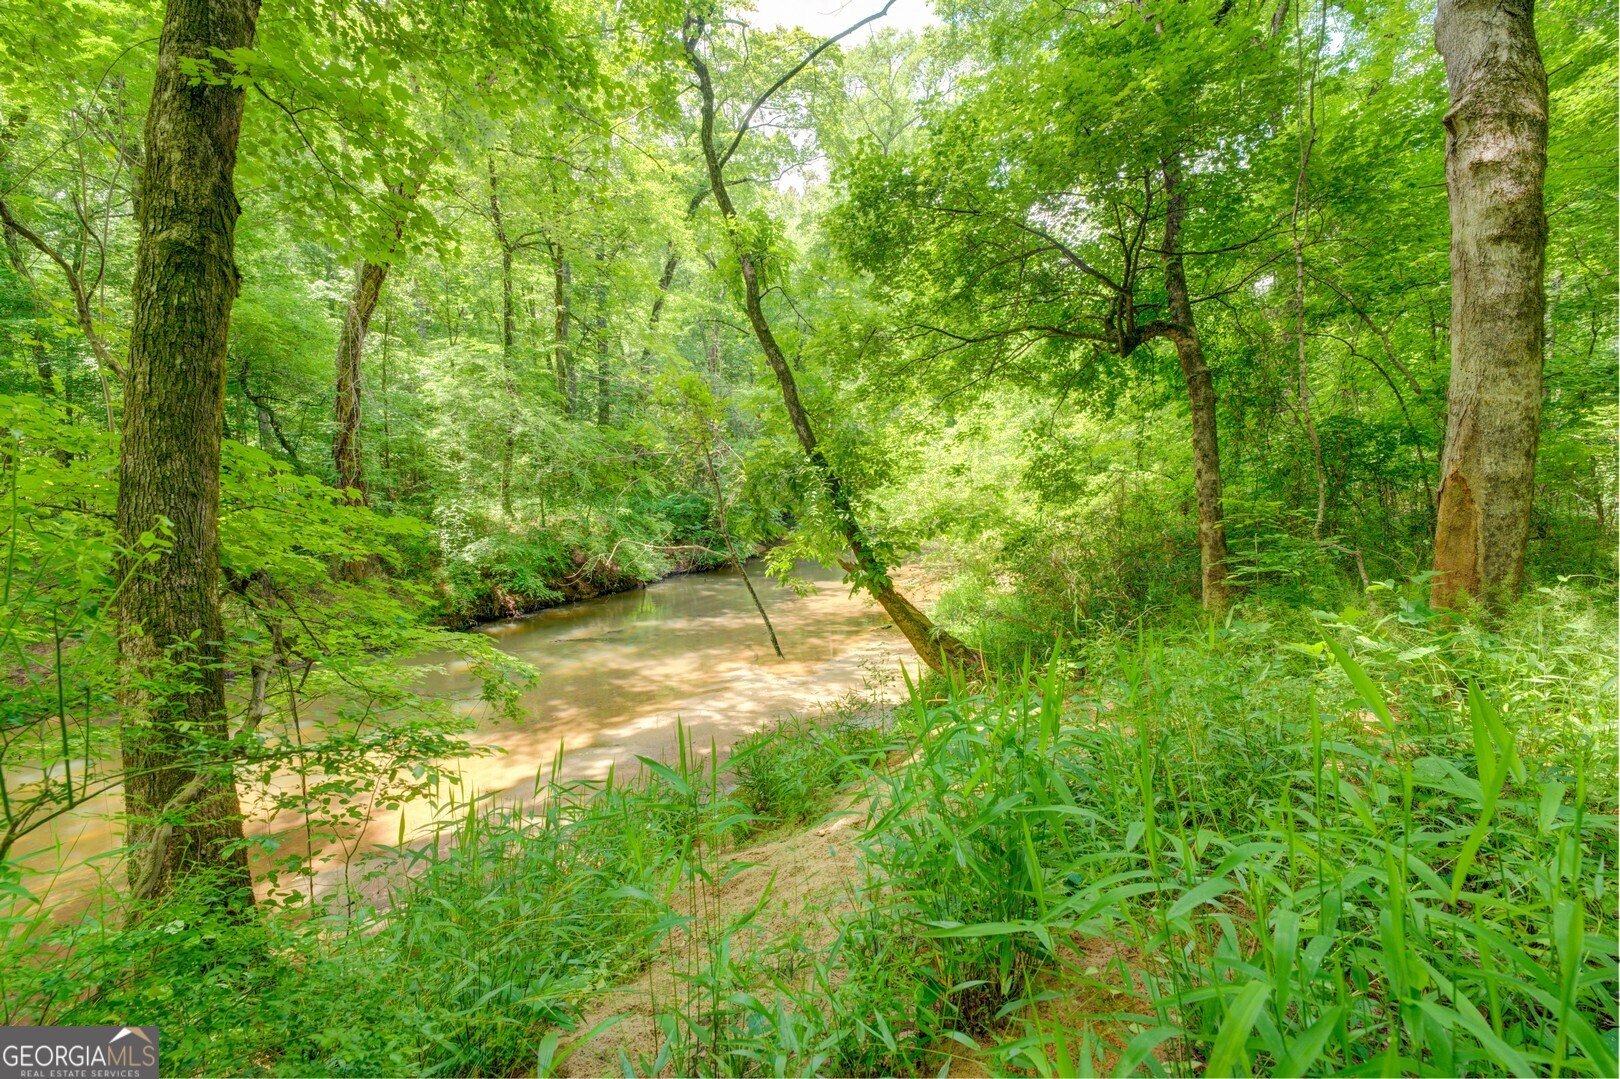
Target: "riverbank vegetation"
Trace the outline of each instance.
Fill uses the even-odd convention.
[[[508,1074],[555,1067],[563,1074],[936,1074],[949,1061],[958,1073],[1410,1072],[1607,1074],[1614,1067],[1614,701],[1595,655],[1613,659],[1607,612],[1567,588],[1522,604],[1505,635],[1402,620],[1399,592],[1322,622],[1277,610],[1281,622],[1093,637],[981,689],[931,678],[890,711],[851,701],[841,713],[762,732],[720,764],[689,745],[632,781],[539,785],[544,807],[469,804],[442,824],[447,843],[383,853],[377,866],[412,865],[382,913],[310,923],[293,907],[246,922],[220,910],[206,881],[194,881],[155,918],[133,925],[94,919],[73,930],[71,965],[23,964],[7,976],[10,1005],[52,1023],[92,1023],[156,1009],[175,1027],[164,1057],[185,1074]],[[1356,659],[1307,640],[1322,629],[1359,643]],[[819,858],[829,863],[798,889],[794,877]]]
[[[0,0],[0,811],[0,992],[4,1023],[158,1023],[173,1074],[1615,1074],[1616,924],[1616,13],[1611,3],[1480,4],[896,2],[791,30],[743,5],[84,0],[62,10]],[[846,588],[885,616],[907,670],[875,670],[869,693],[719,747],[672,734],[671,753],[600,781],[539,763],[531,798],[493,802],[457,785],[475,719],[520,725],[535,669],[468,627],[693,571],[736,566],[777,657],[805,655],[758,598],[804,559],[842,570]],[[431,803],[433,828],[353,857],[377,812]],[[451,664],[478,681],[477,709],[423,688]],[[75,852],[74,824],[108,817],[116,849]]]

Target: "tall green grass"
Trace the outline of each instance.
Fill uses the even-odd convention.
[[[881,759],[889,737],[875,708],[858,705],[819,718],[787,717],[736,742],[724,770],[735,781],[737,797],[766,824],[801,825],[820,817],[831,808],[837,793]]]
[[[121,909],[35,938],[32,955],[8,954],[7,996],[13,1015],[30,1022],[93,1024],[139,1017],[164,1030],[164,1067],[173,1074],[478,1075],[533,1071],[545,1032],[571,1030],[590,995],[637,970],[666,931],[667,899],[679,889],[702,849],[748,816],[719,787],[712,758],[692,753],[686,741],[674,766],[654,762],[634,780],[566,784],[540,776],[537,810],[479,799],[442,820],[435,841],[402,847],[390,856],[392,902],[381,913],[343,905],[263,911],[254,922],[234,920],[217,909],[206,881],[199,880],[137,920]]]
[[[1616,1072],[1615,719],[1613,646],[1592,606],[1564,592],[1537,597],[1493,626],[1449,625],[1393,591],[1368,608],[1305,619],[1281,609],[1171,633],[1092,637],[984,687],[930,679],[880,724],[870,712],[772,728],[744,741],[727,763],[681,739],[673,761],[646,761],[637,779],[571,784],[537,776],[538,810],[481,801],[443,819],[441,840],[395,851],[392,901],[382,913],[286,909],[243,924],[213,910],[205,881],[132,922],[116,911],[30,939],[33,955],[7,955],[6,1003],[25,1022],[85,1023],[148,1019],[165,1027],[165,1067],[177,1074],[401,1075],[550,1073],[590,1036],[612,1039],[612,1020],[581,1030],[607,989],[646,982],[658,1014],[656,1050],[619,1053],[617,1070],[633,1074],[939,1074],[965,1055],[994,1072],[1046,1075],[1611,1075]],[[754,933],[775,901],[771,887],[747,910],[718,900],[748,863],[747,838],[767,826],[803,826],[841,808],[836,792],[864,801],[863,869],[851,878],[827,940],[798,930]]]
[[[1210,1075],[1614,1075],[1617,989],[1613,703],[1582,699],[1613,654],[1588,658],[1599,671],[1547,678],[1548,663],[1568,641],[1568,625],[1527,646],[1418,618],[1381,620],[1352,614],[1302,642],[1261,623],[1207,627],[1194,636],[1092,642],[1080,655],[1010,677],[993,693],[955,685],[914,690],[895,746],[905,765],[873,771],[867,882],[835,945],[780,976],[780,961],[733,973],[727,1005],[713,1014],[701,1054],[671,1054],[693,1071],[745,1074],[938,1074],[953,1049],[1015,1072]]]

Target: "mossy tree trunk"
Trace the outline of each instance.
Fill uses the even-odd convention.
[[[1172,157],[1164,166],[1163,175],[1167,201],[1163,252],[1168,312],[1175,331],[1169,334],[1175,346],[1189,400],[1197,509],[1197,532],[1201,566],[1201,592],[1203,608],[1215,615],[1223,613],[1229,605],[1227,549],[1224,521],[1223,486],[1219,454],[1216,395],[1211,371],[1205,360],[1185,276],[1181,237],[1186,211],[1186,196],[1182,185],[1179,159]]]
[[[362,399],[362,370],[365,345],[370,325],[390,269],[387,263],[366,259],[358,266],[354,288],[345,310],[336,357],[335,427],[333,453],[338,488],[362,503],[367,501],[361,445]]]
[[[139,897],[161,896],[187,871],[215,871],[228,903],[245,907],[253,902],[240,807],[228,756],[219,596],[220,466],[229,318],[239,279],[234,260],[234,228],[239,210],[233,181],[244,94],[227,80],[199,80],[183,71],[189,64],[214,65],[218,53],[252,46],[258,0],[169,0],[161,33],[145,142],[117,506],[118,532],[133,552],[122,567],[131,573],[117,609],[123,676],[121,729],[129,842],[142,851],[131,863],[131,885]],[[142,534],[172,528],[170,548],[148,563],[139,554]]]

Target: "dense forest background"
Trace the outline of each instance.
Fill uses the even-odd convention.
[[[1559,792],[1524,819],[1543,838],[1577,772],[1612,833],[1613,609],[1617,565],[1616,7],[1605,0],[1549,0],[1533,13],[1547,88],[1543,382],[1522,587],[1432,605],[1453,357],[1446,76],[1429,4],[1205,0],[1162,4],[939,0],[931,25],[899,32],[878,18],[836,41],[707,4],[279,0],[250,8],[246,38],[160,63],[166,7],[154,0],[0,0],[0,455],[5,482],[0,731],[6,822],[0,848],[17,967],[82,953],[77,972],[6,988],[8,1022],[64,1016],[104,997],[155,1008],[165,992],[100,973],[111,956],[54,939],[47,890],[11,852],[90,799],[131,786],[138,801],[103,925],[147,932],[119,904],[163,901],[203,869],[245,874],[249,841],[184,823],[231,819],[238,787],[338,834],[358,803],[381,804],[434,790],[466,726],[398,657],[451,649],[481,675],[490,708],[512,714],[530,672],[468,626],[753,557],[786,582],[801,559],[839,566],[879,603],[929,666],[1012,672],[1051,660],[1081,684],[1155,633],[1244,649],[1270,631],[1303,663],[1327,663],[1318,623],[1425,687],[1401,718],[1469,725],[1469,677],[1492,677],[1544,737]],[[151,224],[152,102],[214,96],[241,111],[231,188],[197,213],[235,224],[223,371],[153,383],[151,313],[169,302],[139,258]],[[148,462],[218,486],[218,524],[156,516],[128,528],[131,412],[137,405],[223,439]],[[410,1071],[528,1066],[533,1056],[440,1016],[411,1046],[325,1043],[286,1058],[292,1073]],[[146,648],[126,614],[151,574],[209,547],[218,531],[216,627]],[[1602,1045],[1527,1018],[1552,1043],[1532,1070],[1601,1069]],[[1432,1045],[1346,1038],[1338,1063],[1437,1061]],[[296,907],[309,851],[255,854],[286,875],[268,906]],[[264,1049],[229,1040],[186,1059],[194,1070],[242,1069]],[[1003,1006],[1017,965],[1011,945],[956,971],[963,985],[999,970]],[[1444,1029],[1522,1049],[1497,1010]],[[1216,1052],[1225,1003],[1205,1017],[1211,1037],[1160,1065],[1197,1070]],[[907,563],[931,584],[927,613],[900,594],[889,571]],[[1482,749],[1471,797],[1521,766],[1510,743],[1495,766]],[[1610,958],[1570,948],[1595,966],[1561,1001],[1606,991]],[[920,1052],[818,1063],[830,1068],[924,1068]],[[319,698],[337,719],[306,745],[298,708]],[[524,1031],[576,1021],[574,1006],[547,997]],[[201,686],[227,702],[228,716],[191,720]],[[1366,781],[1394,806],[1412,791],[1394,773]],[[1288,673],[1256,662],[1240,672],[1262,693]],[[190,391],[222,374],[222,397],[191,414]],[[1305,695],[1277,689],[1288,723],[1306,723]],[[677,1068],[730,1068],[709,1044]],[[1185,675],[1185,687],[1222,685],[1236,668]],[[1596,912],[1613,862],[1585,880],[1577,864]]]
[[[1145,308],[1164,303],[1155,250],[1162,199],[1152,167],[1170,145],[1188,155],[1187,277],[1216,392],[1232,579],[1299,600],[1344,582],[1405,578],[1429,565],[1449,366],[1443,79],[1425,10],[1337,8],[1232,14],[1079,21],[1038,50],[1048,12],[943,8],[947,23],[922,35],[878,31],[856,49],[834,49],[765,102],[726,168],[740,224],[768,256],[764,302],[833,459],[866,504],[867,527],[900,552],[928,545],[982,587],[959,610],[992,626],[1123,617],[1197,596],[1195,513],[1186,395],[1169,341],[1120,350],[1093,338],[1111,297],[1068,256],[1072,245]],[[300,479],[361,491],[372,517],[333,511],[332,535],[384,547],[449,622],[470,620],[659,574],[688,542],[716,547],[706,450],[723,474],[739,542],[784,538],[824,556],[794,450],[743,310],[736,264],[701,171],[695,102],[678,55],[660,58],[643,29],[555,12],[513,56],[465,38],[525,27],[437,25],[435,12],[289,11],[286,34],[260,34],[237,175],[241,295],[232,317],[224,420],[232,480],[309,491]],[[141,134],[157,8],[96,5],[71,17],[18,7],[6,35],[4,386],[33,484],[49,485],[58,526],[94,535],[121,404]],[[1550,4],[1535,24],[1550,70],[1546,393],[1530,558],[1533,580],[1614,572],[1611,33],[1604,9]],[[724,24],[714,32],[722,127],[733,131],[746,108],[816,40]],[[1112,236],[1140,226],[1130,282]],[[355,404],[339,402],[337,364],[354,363]],[[1057,115],[1089,126],[1047,131]]]

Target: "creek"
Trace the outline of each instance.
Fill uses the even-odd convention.
[[[635,773],[638,755],[658,759],[673,755],[678,723],[698,749],[725,751],[736,739],[788,713],[811,714],[853,692],[894,686],[900,659],[914,660],[903,638],[864,595],[852,596],[836,573],[802,562],[795,574],[812,587],[805,595],[766,577],[758,566],[750,574],[779,636],[785,657],[777,658],[736,569],[672,577],[643,588],[558,607],[479,627],[499,648],[532,664],[540,676],[522,697],[522,722],[500,721],[490,715],[464,662],[447,655],[414,659],[443,667],[426,678],[425,691],[448,699],[476,724],[467,740],[497,751],[457,762],[457,800],[489,795],[520,801],[532,799],[538,777],[578,780]],[[121,799],[115,794],[99,798],[21,842],[15,854],[31,871],[24,884],[50,903],[93,889],[97,873],[113,874],[121,830],[117,814]],[[426,800],[369,813],[342,844],[324,848],[317,861],[317,889],[327,891],[349,877],[349,869],[369,851],[424,832],[437,811]],[[249,834],[276,833],[296,845],[302,820],[287,814],[274,819],[249,811]]]

